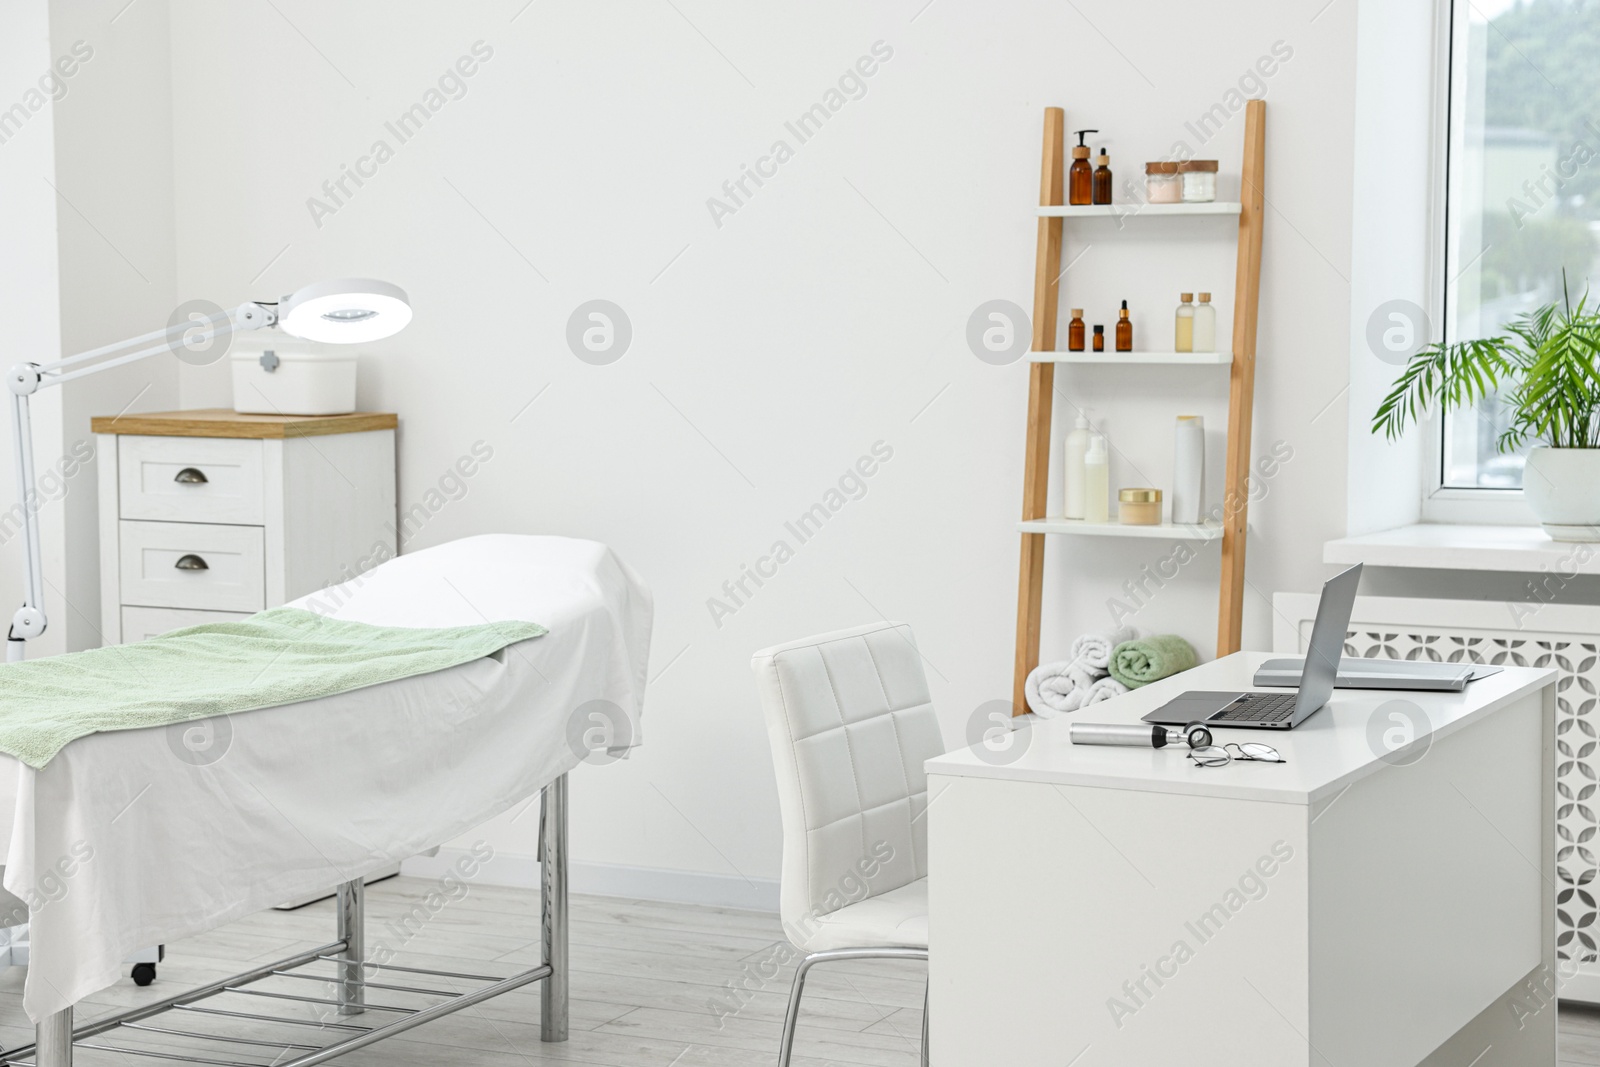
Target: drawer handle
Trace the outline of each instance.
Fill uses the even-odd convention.
[[[195,468],[187,467],[179,471],[173,480],[180,484],[206,484],[208,480],[204,473]]]
[[[204,571],[210,568],[203,558],[195,554],[185,554],[178,559],[175,564],[176,569],[188,571]]]

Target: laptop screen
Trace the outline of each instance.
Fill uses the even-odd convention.
[[[1304,664],[1296,704],[1296,718],[1302,718],[1323,706],[1333,693],[1362,568],[1358,563],[1325,583]]]

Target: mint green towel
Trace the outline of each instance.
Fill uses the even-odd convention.
[[[384,682],[437,671],[487,656],[509,645],[548,633],[544,627],[532,622],[504,622],[440,629],[384,627],[327,618],[298,608],[278,607],[244,619],[182,629],[141,642],[0,666],[0,750],[37,769],[42,768],[69,742],[96,732],[144,728],[286,704],[341,693]]]
[[[1131,690],[1196,666],[1198,662],[1197,654],[1185,639],[1175,635],[1158,635],[1120,643],[1113,651],[1109,665],[1109,672],[1114,679]]]

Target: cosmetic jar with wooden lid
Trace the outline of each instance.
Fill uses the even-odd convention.
[[[1161,521],[1162,505],[1162,490],[1151,488],[1124,488],[1118,492],[1119,508],[1119,523],[1126,525],[1159,525]]]
[[[1182,202],[1182,180],[1179,174],[1179,163],[1171,161],[1154,161],[1146,164],[1146,194],[1148,202],[1159,204],[1170,204]]]
[[[1181,181],[1181,200],[1186,203],[1211,202],[1216,199],[1216,183],[1218,168],[1218,160],[1191,160],[1178,164],[1178,171]]]

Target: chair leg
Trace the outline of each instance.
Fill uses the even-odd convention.
[[[807,972],[817,959],[817,954],[811,954],[804,957],[797,966],[791,989],[780,1047],[778,1067],[790,1067],[800,1004]]]
[[[925,991],[920,1054],[920,1061],[921,1067],[929,1067],[930,1062],[929,1055],[929,1004],[931,989],[931,974],[925,986]]]
[[[781,1042],[778,1067],[790,1067],[800,1004],[806,976],[810,968],[818,963],[850,960],[877,959],[928,960],[927,949],[904,947],[871,948],[827,950],[811,953],[802,958],[797,967],[791,990]],[[925,994],[923,1049],[923,1064],[926,1065],[926,998]]]

